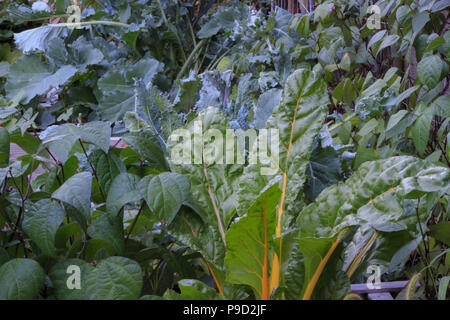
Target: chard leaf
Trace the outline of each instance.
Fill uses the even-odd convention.
[[[276,207],[278,203],[280,195],[278,184],[274,184],[263,192],[248,211],[247,215],[231,225],[226,237],[227,250],[225,260],[225,264],[227,272],[227,281],[237,284],[245,284],[250,286],[254,289],[257,299],[268,300],[271,294],[270,273],[271,268],[270,259],[273,253],[274,247],[271,235],[274,235],[276,224]]]
[[[403,209],[403,198],[416,198],[427,193],[445,191],[449,184],[450,176],[450,170],[442,167],[430,167],[428,162],[416,158],[404,156],[375,161],[365,162],[359,168],[345,183],[340,183],[324,190],[314,202],[302,210],[297,221],[299,229],[299,246],[305,250],[309,250],[317,240],[317,250],[320,260],[309,261],[305,256],[305,265],[309,262],[314,273],[306,278],[305,290],[303,298],[310,298],[315,286],[326,264],[345,234],[348,227],[361,224],[383,232],[399,231],[407,228],[407,224],[401,220]],[[353,274],[353,269],[357,266],[363,255],[359,255],[349,269],[349,274]],[[307,240],[307,245],[300,245]]]
[[[179,149],[178,138],[175,134],[168,142],[171,166],[175,172],[182,174],[191,181],[191,193],[195,203],[201,212],[203,220],[215,226],[219,230],[225,242],[225,229],[233,216],[235,209],[237,181],[242,171],[242,166],[235,164],[226,164],[225,155],[235,157],[236,151],[234,144],[234,134],[231,140],[233,144],[227,152],[223,152],[223,145],[229,127],[227,119],[218,108],[210,107],[200,112],[197,118],[187,124],[183,133],[183,138],[194,142],[194,148],[193,157],[191,157],[191,149],[186,150],[189,154],[189,161],[180,160]],[[213,132],[217,135],[214,140],[203,136],[204,132]],[[190,137],[184,137],[185,133]]]

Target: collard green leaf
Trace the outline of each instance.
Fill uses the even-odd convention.
[[[256,129],[261,129],[265,128],[267,121],[272,114],[274,108],[279,105],[281,100],[282,90],[278,89],[270,89],[262,94],[259,98],[257,106],[255,112],[255,125],[254,123]]]
[[[38,246],[45,254],[53,257],[56,255],[55,244],[55,236],[58,229],[65,217],[64,211],[60,205],[48,199],[44,199],[35,203],[32,209],[25,212],[23,223],[23,228],[26,233]]]
[[[16,60],[16,62],[11,65],[8,77],[8,80],[5,86],[6,96],[9,100],[17,99],[25,104],[30,102],[36,95],[40,95],[45,93],[52,88],[65,84],[78,70],[73,66],[68,65],[57,68],[54,64],[42,62],[40,56],[34,54],[32,55],[25,55]]]
[[[162,70],[162,64],[156,60],[151,58],[140,59],[136,64],[128,66],[123,70],[118,71],[114,70],[108,71],[98,82],[98,87],[101,92],[99,99],[99,108],[98,110],[101,115],[103,120],[107,120],[113,122],[122,119],[126,112],[130,111],[134,111],[135,103],[135,81],[139,80],[143,81],[145,87],[148,88],[156,74]]]
[[[14,259],[7,262],[0,267],[0,299],[13,300],[27,300],[36,299],[44,284],[45,278],[45,273],[41,266],[35,261],[31,259],[26,259],[20,258],[18,259]]]
[[[85,284],[86,288],[85,289],[86,298],[90,300],[129,300],[138,299],[140,295],[143,283],[142,272],[141,268],[137,262],[124,257],[116,257],[110,257],[98,264],[94,269],[90,271]]]
[[[49,42],[48,55],[59,65],[73,65],[82,72],[87,72],[87,66],[99,64],[103,59],[103,53],[98,49],[94,47],[92,43],[88,42],[85,37],[80,37],[70,45],[67,49],[63,40],[59,38],[52,38]]]
[[[15,33],[14,36],[15,44],[22,52],[27,53],[37,50],[42,51],[47,51],[52,39],[68,36],[69,32],[68,28],[58,28],[46,26],[42,26],[35,28],[26,30],[19,33]]]

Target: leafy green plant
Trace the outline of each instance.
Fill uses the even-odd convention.
[[[0,36],[8,40],[0,48],[0,299],[360,299],[350,293],[350,284],[364,282],[368,265],[380,266],[383,280],[411,279],[408,289],[396,298],[445,299],[448,286],[448,236],[450,196],[448,62],[449,32],[446,25],[447,1],[379,0],[381,29],[371,29],[367,21],[369,1],[318,1],[311,12],[292,14],[280,8],[255,10],[250,3],[233,1],[223,3],[184,1],[80,1],[82,24],[77,30],[69,28],[68,1],[58,0],[47,3],[48,10],[38,10],[23,3],[8,1],[1,3]],[[236,143],[222,151],[233,159],[244,159],[243,163],[178,162],[171,156],[180,141],[171,138],[180,128],[201,145],[193,148],[193,157],[204,161],[218,141],[203,139],[202,133],[212,129]],[[253,163],[250,158],[259,148],[258,139],[246,141],[246,129],[279,131],[279,142],[267,144],[267,163]],[[79,270],[80,290],[67,287],[68,270]],[[12,142],[21,148],[25,154],[10,158]],[[111,145],[111,136],[121,140]]]

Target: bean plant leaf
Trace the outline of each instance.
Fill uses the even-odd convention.
[[[52,194],[52,198],[59,200],[66,204],[70,205],[77,213],[76,220],[84,228],[86,228],[90,220],[91,214],[91,195],[92,175],[88,172],[82,172],[72,176],[60,187]]]
[[[44,199],[35,203],[34,207],[25,213],[23,224],[23,229],[45,254],[53,257],[56,255],[55,244],[55,237],[57,231],[65,217],[63,209],[60,205],[48,199]]]
[[[14,259],[7,262],[0,267],[0,299],[5,300],[27,300],[36,299],[44,284],[45,278],[45,273],[39,263],[31,259],[17,258],[19,259]]]
[[[190,184],[187,178],[180,174],[165,172],[154,177],[150,182],[147,189],[147,193],[145,198],[151,210],[157,214],[159,219],[166,221],[167,224],[170,224],[181,207],[182,204],[190,198]]]
[[[90,300],[129,300],[138,299],[140,295],[143,283],[142,276],[142,270],[138,263],[127,258],[115,256],[116,257],[110,257],[98,264],[94,269],[90,271],[85,284],[86,288],[85,289],[86,298]]]

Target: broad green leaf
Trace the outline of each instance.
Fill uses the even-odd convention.
[[[423,58],[420,62],[417,67],[418,77],[421,83],[425,84],[430,89],[435,87],[440,80],[443,67],[442,65],[443,63],[439,57],[434,55]]]
[[[371,37],[369,42],[367,46],[367,49],[369,49],[375,44],[383,38],[387,31],[386,30],[382,30],[378,32],[372,37]]]
[[[40,136],[44,145],[48,147],[49,149],[61,163],[65,163],[69,157],[70,152],[73,146],[78,139],[79,133],[79,128],[72,124],[65,124],[58,126],[51,126],[44,131]]]
[[[10,137],[8,131],[4,127],[0,127],[0,166],[3,167],[8,165],[9,164],[10,146]]]
[[[431,126],[431,122],[433,118],[432,109],[427,109],[415,122],[411,132],[413,141],[416,148],[420,155],[423,155],[429,140],[429,135]]]
[[[108,152],[109,148],[111,132],[110,126],[107,122],[93,121],[79,127],[69,123],[51,126],[42,133],[40,137],[44,145],[48,146],[51,152],[55,155],[58,160],[64,164],[67,160],[74,145],[80,139],[86,142],[91,143],[97,146],[105,152]]]
[[[377,52],[376,53],[377,55],[384,49],[397,43],[400,38],[400,36],[396,35],[389,35],[385,37],[378,48]]]
[[[323,125],[329,100],[325,83],[318,74],[304,69],[299,69],[289,76],[285,84],[281,103],[273,112],[267,123],[267,128],[276,130],[279,134],[280,143],[270,143],[269,152],[274,155],[268,158],[272,170],[271,175],[282,175],[281,194],[277,211],[277,221],[276,236],[280,237],[282,233],[282,228],[289,220],[283,213],[294,209],[296,198],[306,179],[305,173],[312,151],[313,141]],[[261,174],[260,166],[251,165],[246,167],[239,186],[239,201],[238,209],[243,212],[252,205],[263,187],[267,184],[270,176]],[[271,284],[272,289],[278,285],[280,265],[280,258],[279,253],[274,255],[274,267],[276,271],[272,272],[273,280]],[[280,147],[278,160],[276,156],[276,146]],[[256,148],[256,142],[252,148]]]
[[[395,104],[397,106],[403,101],[411,96],[420,86],[417,85],[417,86],[410,87],[410,88],[404,91],[400,94],[398,95],[396,99]]]
[[[92,164],[96,172],[99,179],[99,183],[102,188],[106,194],[108,194],[110,186],[115,177],[121,173],[126,172],[126,168],[123,162],[113,153],[106,153],[101,150],[96,150],[89,154],[89,160]]]
[[[141,267],[134,261],[124,257],[118,257],[110,257],[98,264],[94,269],[90,271],[85,284],[85,292],[87,300],[129,300],[138,299],[140,295],[143,283],[143,277]]]
[[[416,35],[423,29],[426,24],[430,19],[429,13],[424,11],[422,12],[420,12],[414,15],[412,21],[412,25],[415,36]]]
[[[180,299],[187,300],[221,300],[224,298],[218,294],[214,289],[202,282],[198,280],[190,279],[185,279],[178,282],[179,287],[181,292]]]
[[[223,289],[225,284],[225,272],[224,267],[225,247],[218,229],[213,224],[205,223],[200,216],[191,209],[187,207],[182,207],[180,211],[176,216],[172,223],[168,227],[169,233],[182,243],[188,246],[193,250],[200,252],[205,260],[210,273],[214,280],[219,291],[223,293]]]
[[[102,96],[100,100],[99,111],[102,115],[102,119],[107,120],[112,122],[117,121],[122,118],[127,111],[132,111],[135,102],[134,89],[132,85],[127,81],[123,75],[118,72],[110,71],[98,80],[98,88],[102,91]]]
[[[110,220],[110,223],[114,223],[114,219],[118,214],[120,210],[125,204],[130,203],[136,202],[142,199],[145,195],[141,195],[137,186],[139,181],[139,177],[135,175],[125,172],[123,172],[116,176],[112,182],[109,191],[107,195],[106,204],[107,215]]]
[[[188,200],[190,193],[190,184],[188,179],[182,175],[175,173],[165,172],[156,176],[150,181],[145,198],[151,210],[157,214],[159,220],[164,220],[168,224],[170,224],[181,207],[182,203]]]
[[[439,97],[434,101],[430,107],[431,108],[433,108],[435,115],[437,115],[443,117],[450,117],[450,95],[444,95]]]
[[[174,171],[183,175],[188,178],[191,184],[191,195],[204,221],[215,226],[225,242],[225,230],[235,212],[236,191],[238,179],[242,172],[242,165],[235,164],[237,151],[234,134],[229,126],[226,118],[219,108],[211,107],[201,111],[196,118],[187,124],[184,129],[176,130],[168,140],[168,150],[170,157],[170,164]],[[224,145],[227,138],[227,130],[233,144],[224,151]],[[179,142],[181,136],[185,142]],[[229,157],[233,157],[231,162]],[[192,144],[194,145],[192,153]]]
[[[276,183],[264,191],[248,211],[247,216],[241,218],[231,226],[226,236],[226,240],[227,250],[225,259],[225,263],[227,274],[227,281],[237,284],[245,284],[250,286],[254,289],[257,299],[269,300],[271,292],[270,274],[271,266],[271,257],[273,254],[274,247],[271,235],[275,234],[276,222],[276,208],[279,201],[280,194],[279,185]]]
[[[54,59],[59,65],[72,65],[82,72],[86,72],[88,66],[98,64],[102,61],[104,56],[100,50],[94,47],[91,42],[87,41],[85,37],[81,36],[70,45],[67,49],[64,42],[61,38],[52,38],[49,42],[48,55]]]
[[[431,226],[430,229],[432,237],[444,243],[448,246],[450,246],[450,222],[442,222]]]
[[[71,206],[77,213],[76,220],[84,228],[86,228],[90,220],[91,214],[91,195],[92,175],[88,172],[82,172],[72,176],[60,187],[52,194],[52,198],[59,200]]]
[[[48,49],[52,39],[56,39],[58,38],[67,36],[69,33],[67,28],[57,28],[46,26],[43,26],[35,28],[26,30],[19,33],[14,33],[14,38],[16,46],[23,52],[26,53],[37,50],[41,51],[45,51]]]
[[[327,187],[336,183],[340,180],[341,164],[339,157],[339,153],[332,147],[329,146],[325,148],[319,146],[314,149],[310,159],[310,162],[308,167],[306,173],[310,178],[306,182],[304,186],[305,190],[305,196],[312,202],[319,195],[321,191]]]
[[[314,288],[314,281],[317,282],[321,272],[320,268],[325,264],[341,241],[347,227],[361,224],[365,224],[377,230],[387,232],[406,229],[404,222],[400,221],[403,211],[403,198],[415,198],[429,192],[444,191],[450,178],[450,170],[442,167],[432,167],[428,162],[412,157],[403,156],[374,161],[366,162],[344,183],[339,183],[324,190],[318,197],[315,202],[303,209],[298,217],[297,224],[300,229],[298,241],[317,242],[318,248],[313,250],[321,252],[320,259],[312,262],[307,262],[305,257],[305,263],[312,263],[316,265],[313,276],[306,287],[305,297],[310,297]],[[314,247],[308,246],[300,246],[309,250]],[[356,261],[353,268],[358,265],[358,261]]]
[[[395,126],[407,115],[408,111],[406,110],[401,110],[399,111],[390,117],[387,125],[386,130],[387,131],[391,130]]]
[[[108,152],[110,144],[111,131],[110,124],[106,122],[98,121],[93,121],[85,124],[79,127],[79,137],[81,140],[95,145],[101,149],[106,153]]]
[[[53,257],[56,255],[55,246],[55,236],[58,229],[65,217],[64,211],[60,205],[48,199],[44,199],[35,203],[32,209],[25,212],[23,223],[23,228],[26,233],[38,246],[43,252],[43,253]]]
[[[39,55],[24,55],[11,65],[8,77],[8,80],[5,86],[6,96],[9,100],[17,99],[25,104],[29,103],[36,95],[40,95],[45,93],[52,88],[65,84],[78,70],[74,67],[69,65],[58,68],[54,65],[50,63],[43,63]]]
[[[279,165],[280,171],[276,173],[283,175],[282,198],[280,200],[280,205],[278,215],[278,227],[280,227],[281,218],[284,208],[290,205],[295,199],[298,193],[298,189],[302,186],[306,179],[305,171],[312,151],[313,142],[321,128],[326,115],[326,106],[329,102],[328,96],[325,83],[317,73],[301,69],[294,72],[287,80],[284,88],[282,101],[278,108],[275,109],[268,121],[267,127],[273,129],[279,129],[280,144],[279,147]]]
[[[161,141],[159,137],[148,132],[133,132],[127,134],[123,136],[123,140],[135,151],[144,158],[152,163],[160,165],[163,169],[167,169],[167,163],[161,143]]]
[[[7,262],[0,267],[0,300],[27,300],[36,299],[40,291],[43,287],[45,279],[45,273],[39,263],[31,259],[26,259],[21,258],[17,259],[14,259]]]
[[[282,90],[278,89],[270,89],[260,95],[256,109],[255,116],[255,129],[261,129],[265,128],[267,120],[268,120],[272,113],[274,108],[279,105],[281,100]]]
[[[23,134],[22,136],[20,132],[16,132],[12,134],[11,133],[10,138],[11,142],[16,144],[27,153],[32,154],[37,153],[39,147],[41,143],[39,139],[35,136],[28,133]]]
[[[98,218],[88,227],[87,231],[88,235],[94,239],[104,240],[109,243],[113,247],[117,254],[122,255],[124,254],[125,246],[123,225],[121,217],[117,216],[110,219],[104,214]]]
[[[101,92],[99,99],[99,108],[98,110],[101,115],[103,120],[114,122],[122,119],[124,115],[127,111],[134,111],[135,103],[135,80],[142,80],[144,84],[147,88],[155,76],[158,72],[162,71],[162,64],[153,58],[145,58],[140,60],[136,64],[127,66],[121,70],[110,70],[98,80],[98,87]]]

